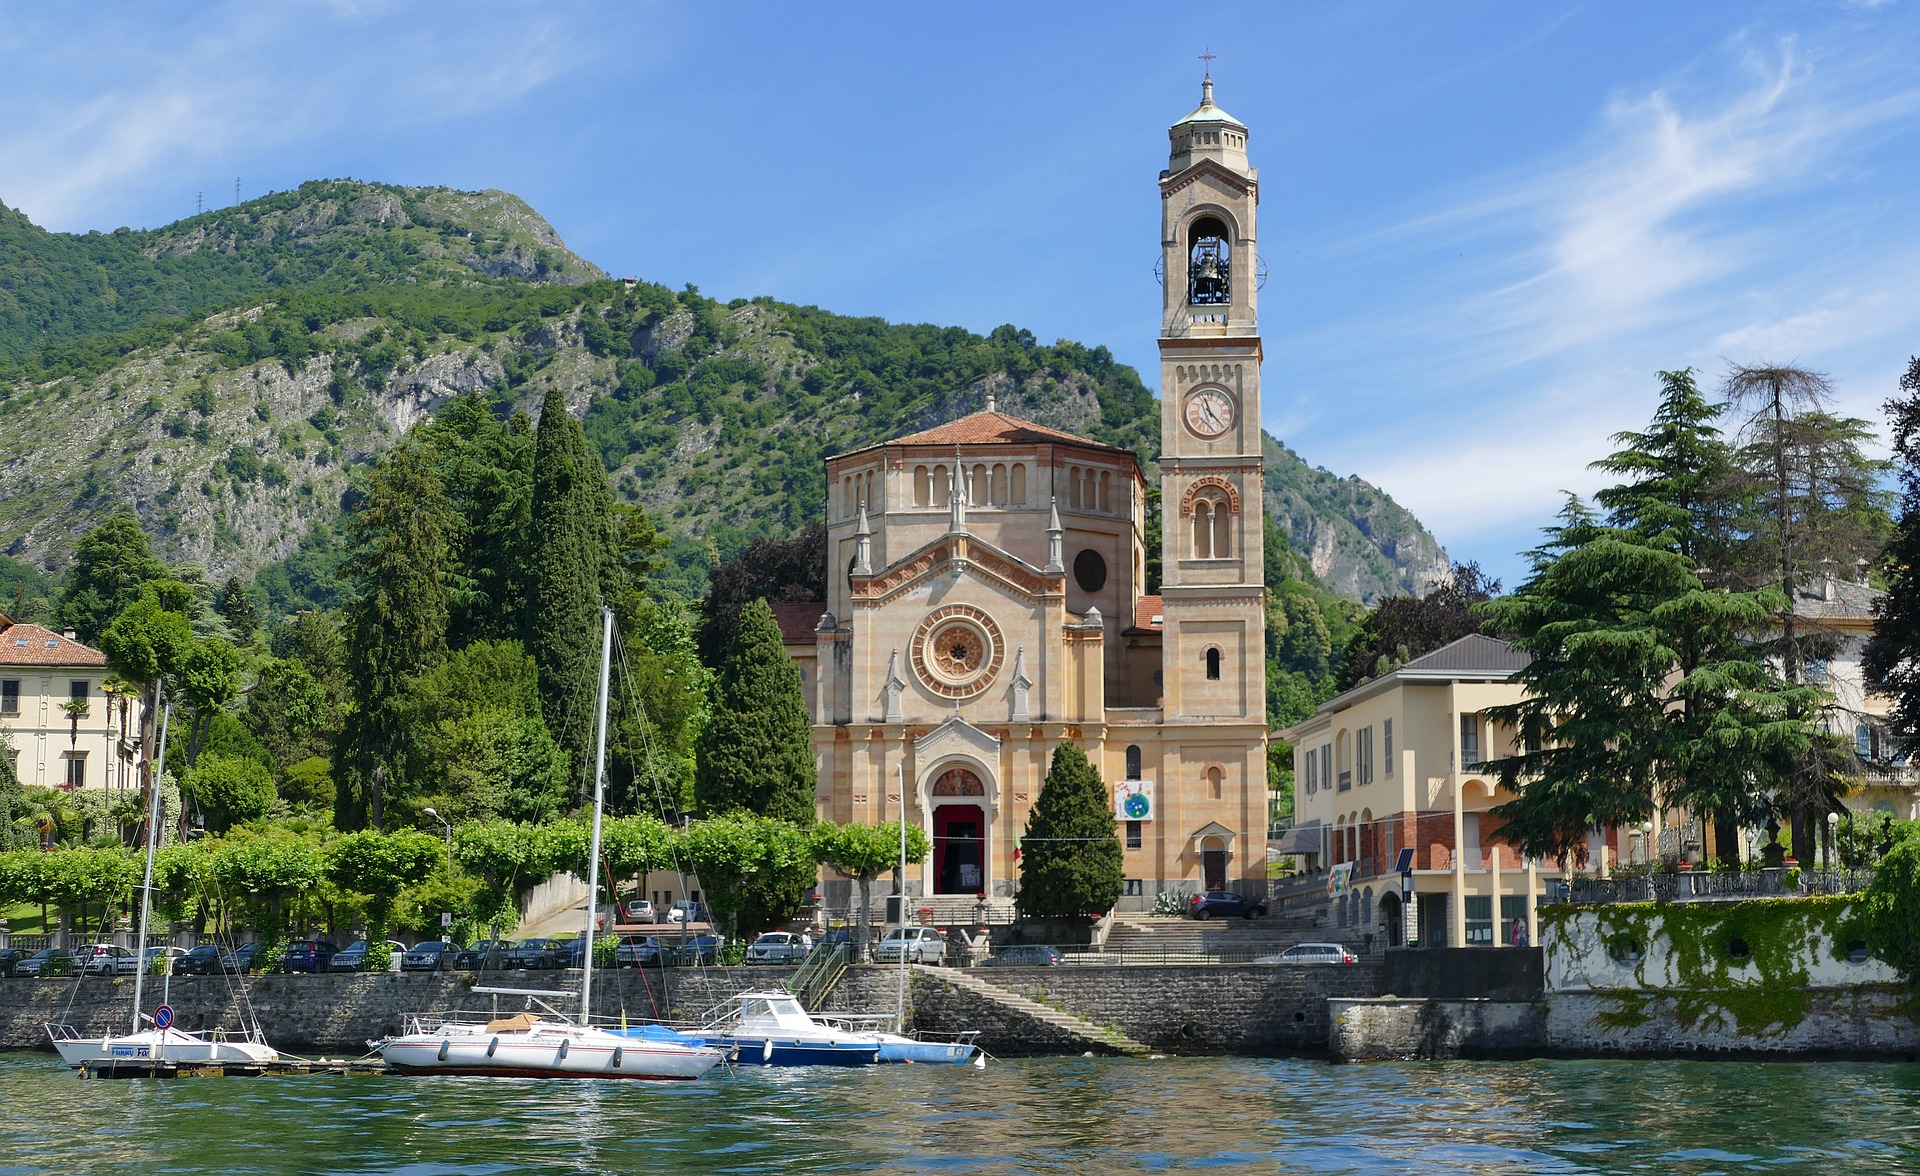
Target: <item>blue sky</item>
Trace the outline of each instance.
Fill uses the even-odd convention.
[[[1694,365],[1711,385],[1730,360],[1792,362],[1830,372],[1849,411],[1874,418],[1920,340],[1920,22],[1915,2],[1666,3],[1020,4],[252,4],[44,6],[0,1],[0,198],[55,230],[149,226],[192,214],[197,191],[215,203],[321,176],[511,190],[531,201],[578,251],[607,269],[728,297],[763,294],[846,312],[989,329],[1003,322],[1110,348],[1155,384],[1157,173],[1166,161],[1165,127],[1196,104],[1200,51],[1211,48],[1220,103],[1249,125],[1263,195],[1265,425],[1313,463],[1374,481],[1418,514],[1451,550],[1513,580],[1562,489],[1589,491],[1610,433],[1645,423],[1660,369]]]

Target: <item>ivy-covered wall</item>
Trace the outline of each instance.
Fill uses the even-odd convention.
[[[1638,1029],[1652,1017],[1671,1018],[1680,1028],[1713,1029],[1748,1036],[1778,1035],[1800,1025],[1816,992],[1899,985],[1901,979],[1890,967],[1869,957],[1850,923],[1850,898],[1818,897],[1726,902],[1542,907],[1540,914],[1548,994],[1585,993],[1598,998],[1593,1015],[1597,1028]]]

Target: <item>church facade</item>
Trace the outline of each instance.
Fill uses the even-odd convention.
[[[1170,165],[1159,177],[1165,302],[1161,337],[1162,586],[1147,593],[1147,481],[1134,454],[1002,413],[995,406],[918,433],[828,459],[829,599],[816,605],[776,605],[791,655],[800,661],[812,715],[820,818],[865,823],[908,819],[923,828],[934,847],[910,891],[1004,901],[1018,891],[1018,844],[1058,743],[1078,743],[1110,783],[1128,882],[1122,909],[1148,907],[1161,889],[1265,888],[1267,795],[1256,231],[1258,173],[1247,164],[1246,128],[1214,104],[1209,80],[1200,107],[1170,128]]]

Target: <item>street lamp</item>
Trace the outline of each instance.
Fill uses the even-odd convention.
[[[450,873],[452,868],[451,853],[452,828],[451,823],[439,815],[435,808],[430,806],[423,809],[425,814],[442,824],[445,830],[447,862]]]
[[[1651,863],[1655,854],[1652,840],[1653,832],[1653,824],[1650,819],[1641,822],[1643,863]]]
[[[1830,811],[1827,815],[1828,834],[1827,847],[1827,867],[1830,871],[1834,869],[1836,865],[1837,843],[1837,828],[1840,818],[1838,812]]]

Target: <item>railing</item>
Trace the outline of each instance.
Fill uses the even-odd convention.
[[[1140,967],[1207,964],[1221,965],[1278,964],[1282,953],[1295,942],[1294,936],[1272,942],[1191,946],[1170,945],[1130,947],[1119,950],[1093,949],[1075,945],[1056,945],[1061,957],[1060,967]],[[1359,942],[1347,943],[1348,949],[1364,959],[1369,958]],[[1008,965],[1009,968],[1044,968],[1050,965]],[[987,972],[999,971],[1000,965],[987,965]],[[1338,935],[1330,933],[1326,938],[1337,942]]]
[[[788,987],[802,1005],[810,1010],[818,1008],[847,969],[851,946],[843,942],[830,945],[822,944],[815,946],[788,983]]]
[[[1779,867],[1755,871],[1729,872],[1694,871],[1671,874],[1628,875],[1609,878],[1579,877],[1570,882],[1551,880],[1547,883],[1548,899],[1589,905],[1637,902],[1675,902],[1797,896],[1817,894],[1836,895],[1858,893],[1872,883],[1872,870],[1812,870],[1788,871]]]

